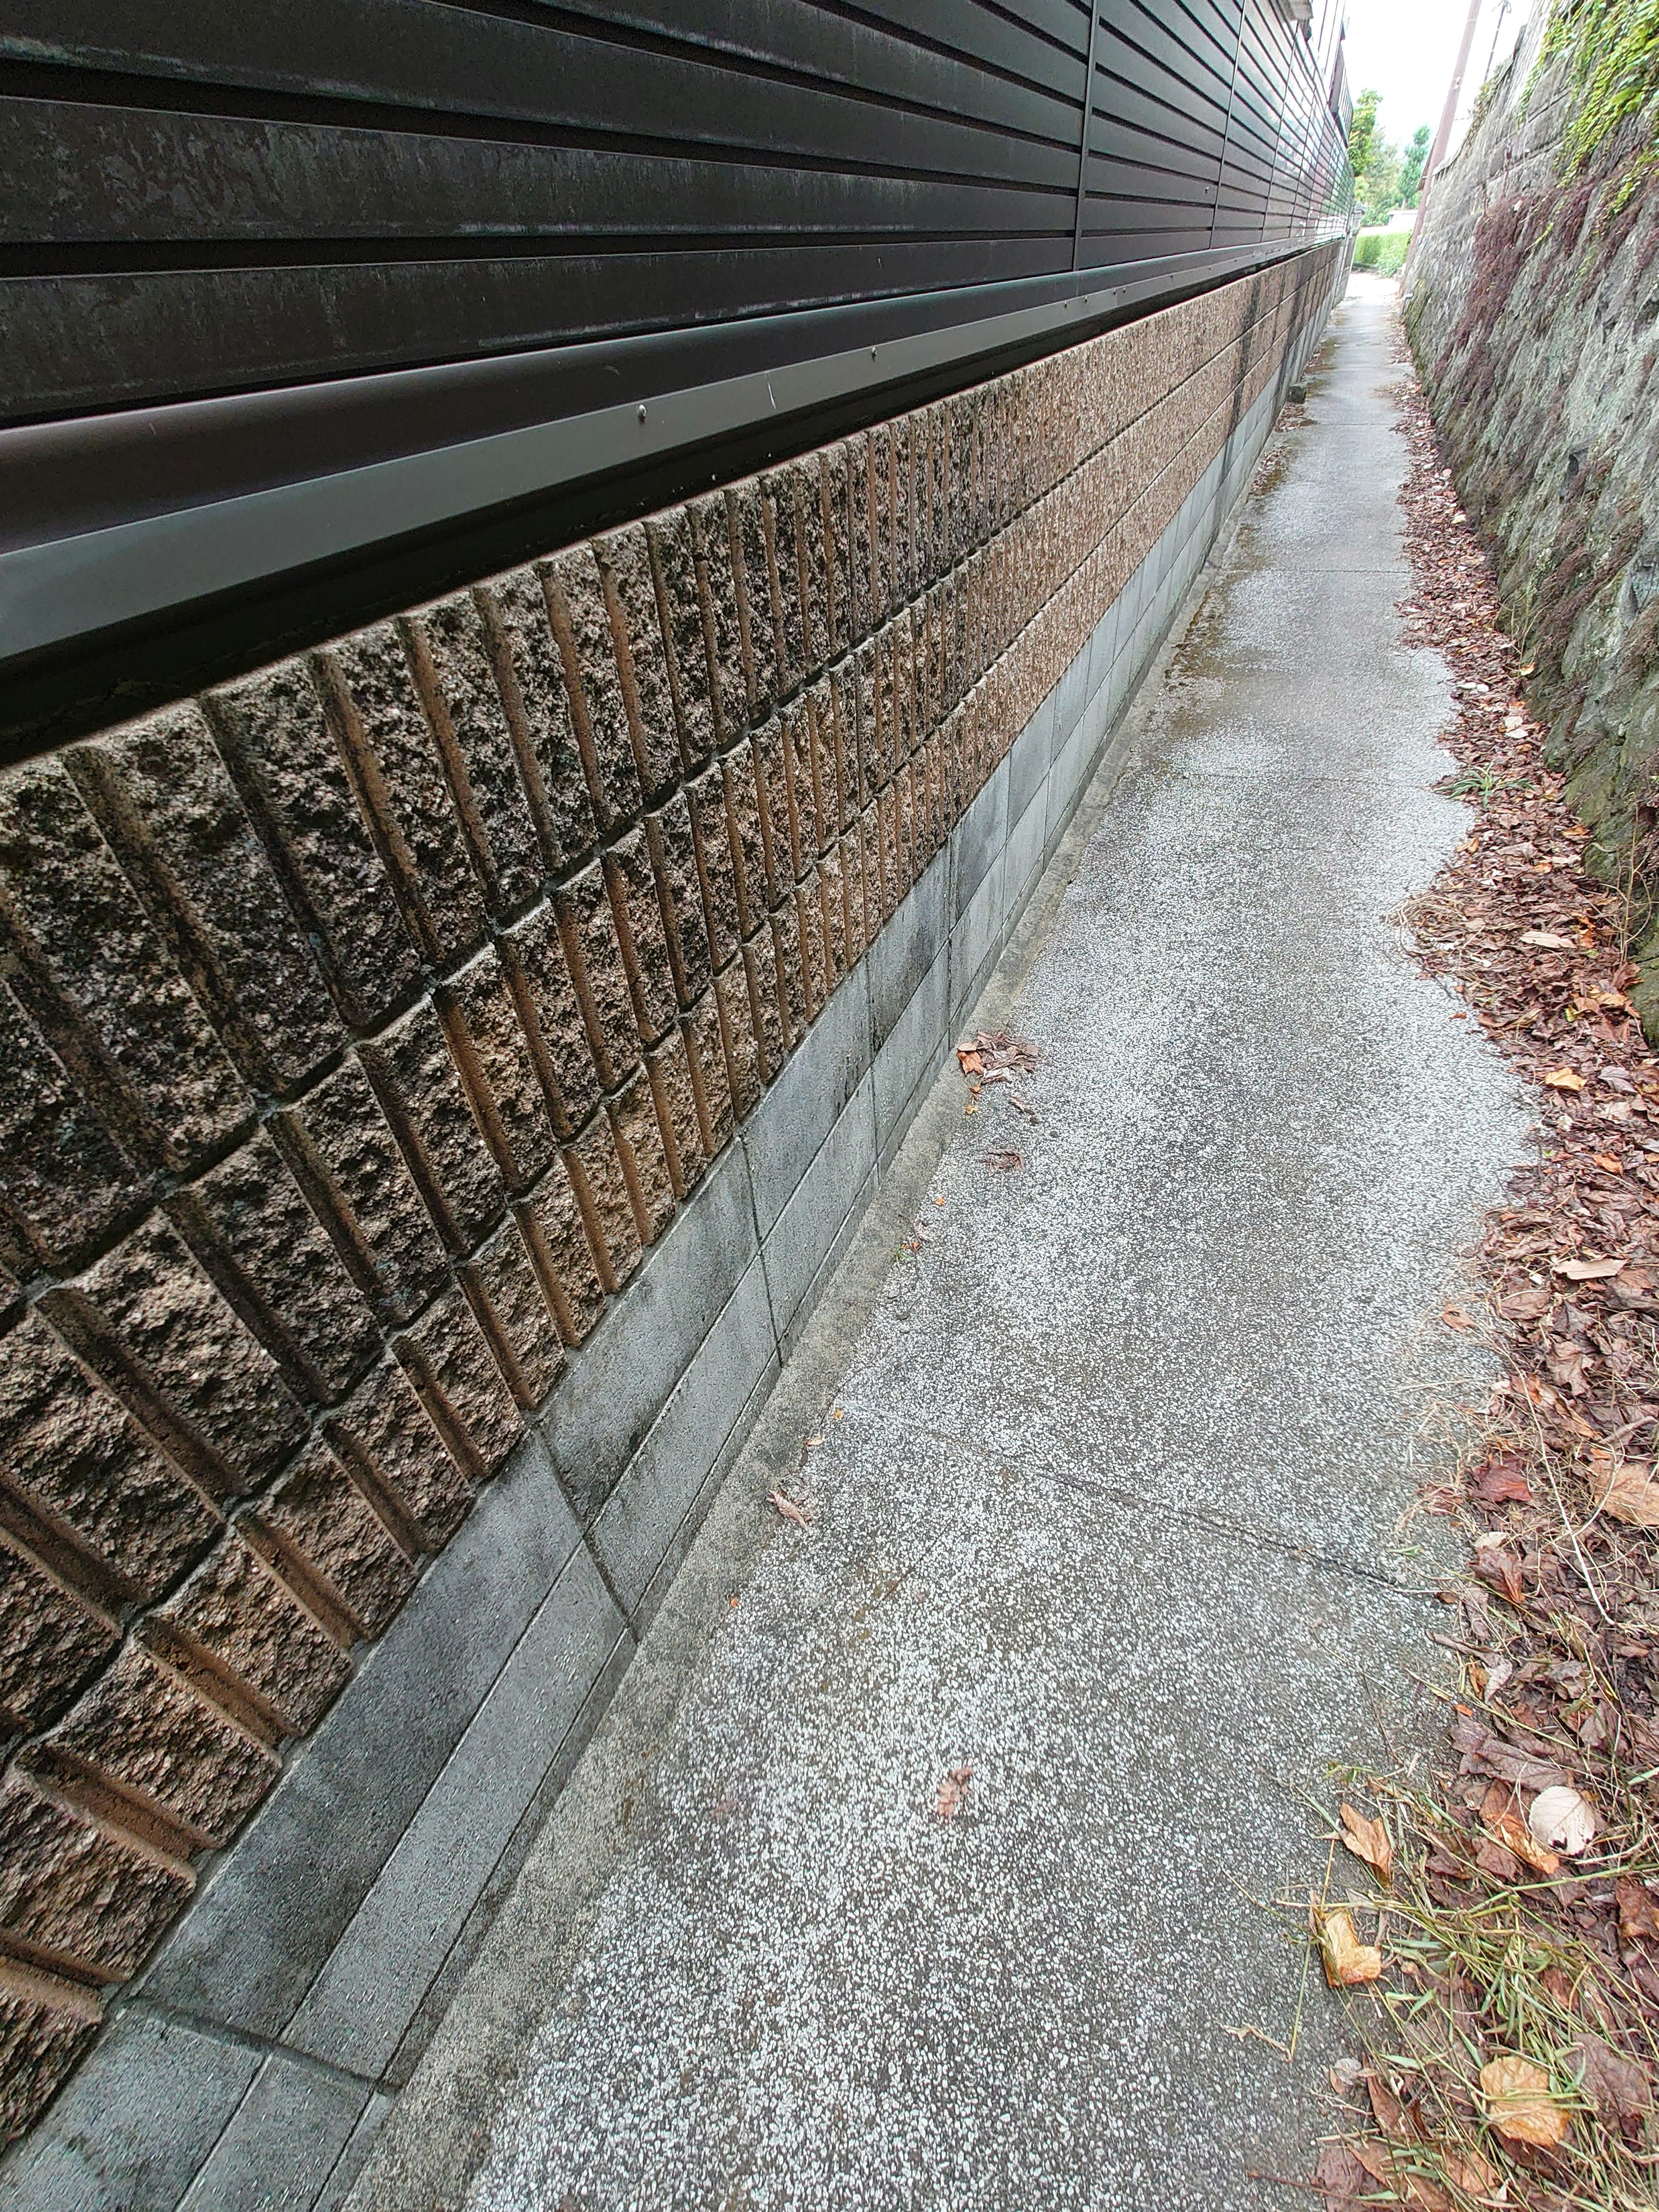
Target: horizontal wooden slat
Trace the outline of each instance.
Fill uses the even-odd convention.
[[[433,240],[536,239],[562,231],[586,238],[837,232],[848,236],[1062,228],[1072,213],[1073,187],[1017,190],[998,180],[921,179],[514,143],[232,118],[216,119],[209,135],[197,116],[50,100],[0,100],[0,163],[11,185],[0,204],[0,240],[134,244],[149,241]]]
[[[1072,222],[1055,239],[902,241],[826,247],[288,267],[0,282],[0,315],[9,336],[0,362],[0,409],[15,416],[144,398],[165,378],[172,392],[198,393],[350,373],[412,360],[460,359],[641,329],[671,329],[739,313],[811,307],[1037,275],[1071,265]]]

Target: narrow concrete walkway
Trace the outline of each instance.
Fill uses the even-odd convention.
[[[1379,1720],[1424,1741],[1437,1724],[1412,1678],[1437,1674],[1434,1537],[1408,1511],[1448,1407],[1485,1387],[1436,1315],[1522,1135],[1519,1105],[1485,1046],[1412,969],[1389,917],[1461,833],[1461,811],[1431,793],[1445,696],[1438,663],[1397,644],[1402,441],[1394,434],[1391,287],[1370,287],[1339,310],[1328,366],[1146,714],[1143,739],[1009,1011],[1041,1053],[1028,1122],[996,1091],[957,1129],[918,1212],[927,1241],[892,1262],[805,1474],[814,1523],[777,1531],[702,1650],[696,1678],[642,1762],[627,1838],[541,1993],[540,2027],[467,2199],[482,2212],[670,2207],[1015,2208],[1180,2212],[1306,2203],[1261,2175],[1306,2175],[1341,2019],[1272,1918],[1246,1901],[1317,1882],[1326,1854],[1297,1785],[1322,1785],[1328,1761],[1385,1758]],[[959,1816],[935,1815],[942,1777],[973,1768]],[[1242,2028],[1286,2039],[1302,2007],[1294,2064]]]

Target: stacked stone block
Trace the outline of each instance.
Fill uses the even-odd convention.
[[[226,1846],[505,1457],[579,1346],[859,960],[1329,293],[1332,248],[1229,287],[31,764],[0,781],[0,921],[5,939],[0,1346],[0,1701],[11,1744],[0,1796],[0,2078],[9,2128],[26,2126],[193,1887],[197,1854]]]

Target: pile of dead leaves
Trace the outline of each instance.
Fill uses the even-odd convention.
[[[1019,1078],[1035,1072],[1039,1061],[1036,1048],[1028,1041],[1005,1030],[978,1033],[971,1044],[957,1047],[957,1056],[963,1073],[971,1088],[967,1113],[977,1112],[983,1085],[999,1084],[1008,1085],[1008,1103],[1023,1114],[1035,1120],[1035,1111],[1014,1086]]]
[[[1586,842],[1522,695],[1528,669],[1502,629],[1492,575],[1414,389],[1405,413],[1412,459],[1405,502],[1415,588],[1404,611],[1408,642],[1435,647],[1450,665],[1458,709],[1446,740],[1459,765],[1443,787],[1471,805],[1470,831],[1431,891],[1407,910],[1423,967],[1448,984],[1538,1096],[1539,1151],[1488,1225],[1477,1292],[1442,1318],[1487,1340],[1504,1370],[1459,1483],[1429,1493],[1429,1509],[1461,1517],[1473,1539],[1467,1581],[1444,1593],[1462,1672],[1445,1777],[1427,1790],[1371,1779],[1374,1817],[1347,1808],[1340,1838],[1372,1869],[1369,1894],[1316,1903],[1313,1925],[1330,1978],[1363,1990],[1362,2059],[1333,2084],[1352,2102],[1352,2119],[1326,2144],[1316,2179],[1328,2203],[1651,2212],[1659,2205],[1659,1840],[1653,1788],[1659,1773],[1659,1568],[1652,1533],[1659,1521],[1659,1060],[1646,1044],[1629,1000],[1629,886],[1601,881],[1583,866]],[[1389,1844],[1387,1863],[1358,1848],[1350,1820],[1376,1826]],[[1345,1978],[1332,1960],[1366,1954],[1364,1972]]]

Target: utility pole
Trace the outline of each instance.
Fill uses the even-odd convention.
[[[1441,118],[1425,171],[1414,234],[1420,229],[1423,213],[1427,205],[1435,172],[1444,157],[1455,118],[1462,82],[1484,0],[1470,0],[1468,15]]]

